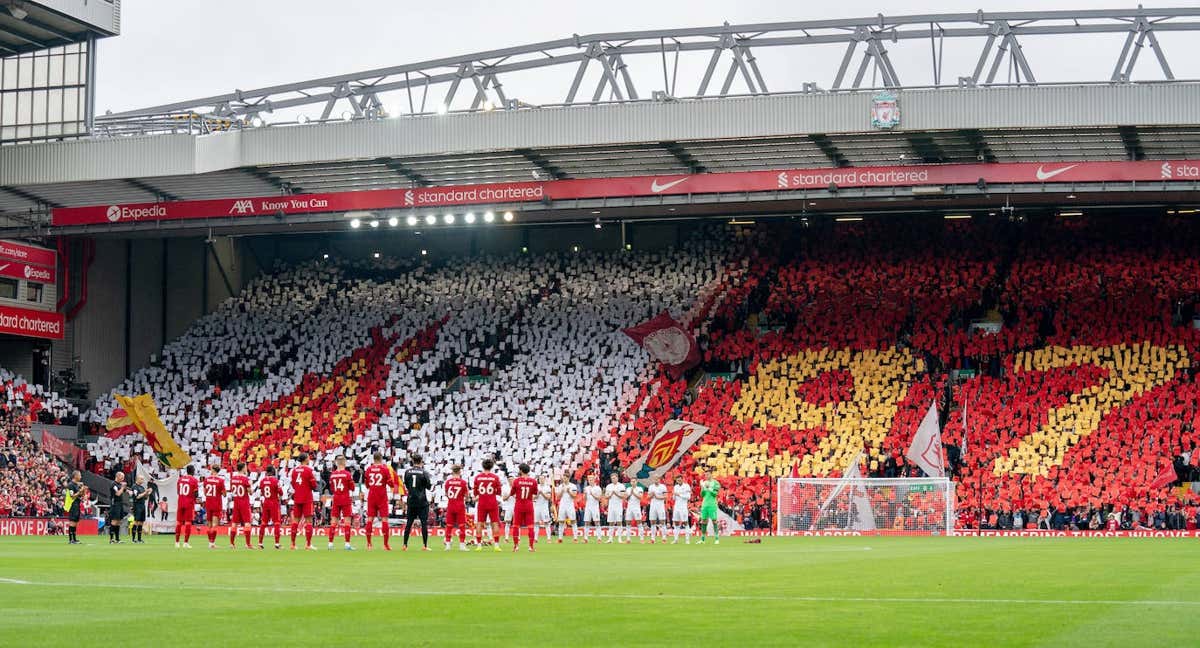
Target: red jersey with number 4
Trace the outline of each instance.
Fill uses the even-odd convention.
[[[351,495],[354,489],[354,483],[352,475],[348,470],[336,470],[331,473],[329,480],[332,497],[332,503],[335,505],[349,505],[351,502]]]
[[[444,489],[447,500],[447,511],[461,511],[465,512],[465,500],[468,489],[468,485],[465,479],[458,477],[450,477],[444,484]]]
[[[498,497],[501,491],[501,479],[496,475],[489,472],[485,472],[477,475],[474,479],[474,491],[479,507],[484,508],[494,508],[498,506]]]
[[[292,501],[297,504],[307,504],[313,502],[313,492],[317,486],[315,475],[311,467],[306,465],[301,465],[292,470],[290,477],[290,482],[292,489]]]
[[[183,475],[178,478],[177,485],[177,496],[179,504],[178,509],[189,509],[194,506],[199,490],[199,483],[196,477],[192,475]]]
[[[249,477],[240,474],[236,474],[230,477],[230,493],[234,506],[244,506],[248,507],[250,502],[251,484]]]
[[[262,507],[267,508],[273,507],[280,508],[280,498],[281,492],[279,482],[277,478],[272,476],[267,476],[260,481],[258,487],[259,493],[262,498]]]
[[[226,490],[224,479],[218,475],[208,475],[203,481],[202,488],[203,495],[205,499],[205,508],[210,511],[222,509],[222,499]]]
[[[513,480],[511,486],[511,493],[515,500],[514,510],[527,510],[532,512],[533,508],[533,503],[538,491],[539,486],[537,480],[531,476],[525,475],[521,475]]]
[[[397,485],[394,472],[385,464],[372,464],[364,471],[364,481],[367,487],[368,501],[373,502],[385,502],[388,497],[388,488],[396,489]]]

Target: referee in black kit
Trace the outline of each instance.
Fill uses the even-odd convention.
[[[407,551],[410,534],[414,521],[419,519],[421,526],[421,533],[423,544],[423,551],[429,551],[428,542],[428,524],[429,506],[427,493],[432,487],[432,481],[429,473],[423,469],[423,461],[420,455],[412,455],[411,460],[412,466],[404,472],[403,483],[407,493],[407,518],[403,538],[403,545],[402,550]]]

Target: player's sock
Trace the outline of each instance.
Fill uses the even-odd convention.
[[[237,528],[231,524],[229,530],[229,536],[230,546],[234,547],[236,543]]]
[[[421,524],[421,534],[423,546],[428,547],[428,530],[426,522],[422,521]]]
[[[184,543],[186,544],[190,542],[190,537],[192,532],[193,526],[191,523],[185,523],[183,531],[184,531]]]
[[[372,545],[372,537],[373,533],[374,521],[368,518],[365,522],[365,529],[366,543],[368,547]]]
[[[381,522],[381,532],[383,539],[384,547],[386,548],[390,547],[390,527],[388,522],[386,518]]]
[[[535,543],[536,531],[536,527],[531,527],[528,532],[528,544],[530,549],[533,549]]]
[[[314,529],[313,524],[309,523],[305,525],[305,532],[306,546],[311,546],[314,533]]]
[[[292,545],[294,546],[297,538],[298,530],[298,522],[293,522],[290,526],[289,533]]]
[[[349,521],[344,524],[343,531],[344,540],[347,544],[350,542],[352,529],[352,525]]]
[[[281,537],[282,533],[282,529],[280,525],[276,524],[274,528],[274,539],[276,545],[280,544]]]
[[[407,547],[409,539],[411,534],[411,530],[414,520],[413,518],[407,518],[403,534],[403,546]]]
[[[245,527],[243,531],[245,543],[248,549],[252,547],[251,542],[252,531],[251,527]]]
[[[336,527],[335,523],[331,520],[328,526],[327,531],[327,539],[330,544],[332,544],[336,531]]]
[[[183,523],[177,522],[175,526],[175,542],[179,544],[183,527]],[[73,528],[72,531],[73,534]]]
[[[267,526],[263,525],[259,527],[258,541],[261,546],[264,542],[266,531],[266,527]]]
[[[520,543],[520,536],[519,529],[514,528],[511,538],[512,537],[514,549],[518,547]]]

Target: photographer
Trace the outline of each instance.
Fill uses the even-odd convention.
[[[110,488],[110,504],[106,521],[108,529],[110,544],[120,544],[120,526],[125,516],[124,497],[129,487],[125,483],[125,476],[123,472],[117,471],[114,481]]]

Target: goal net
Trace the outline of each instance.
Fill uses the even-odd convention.
[[[954,484],[946,478],[779,478],[777,488],[777,532],[781,535],[830,532],[867,532],[883,534],[906,534],[910,533],[947,534],[954,528],[955,516]]]

